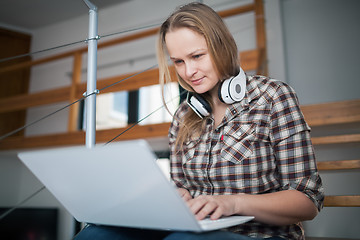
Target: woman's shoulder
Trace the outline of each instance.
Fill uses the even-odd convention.
[[[181,119],[186,113],[189,109],[190,108],[186,101],[187,100],[183,100],[179,105],[176,111],[175,110],[174,118],[176,118]]]
[[[189,110],[189,108],[190,108],[186,102],[186,99],[179,104],[179,105],[173,116],[172,122],[170,128],[171,129],[178,129],[178,128],[180,124],[181,119],[183,119],[185,115]]]
[[[296,95],[295,90],[287,83],[283,81],[276,79],[259,75],[256,75],[252,76],[248,76],[249,86],[249,92],[250,94],[264,97],[269,101],[270,99],[274,99],[273,100],[285,97],[291,97],[289,98],[296,97]]]
[[[287,83],[284,81],[260,75],[250,75],[252,76],[248,76],[248,81],[249,79],[250,84],[254,84],[258,87],[263,90],[270,88],[274,89],[275,91],[279,89],[286,89],[288,88],[292,90],[293,91],[292,87]]]

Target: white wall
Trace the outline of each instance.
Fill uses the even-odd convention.
[[[288,82],[295,88],[302,104],[357,98],[360,81],[355,78],[356,68],[360,63],[355,54],[359,52],[359,35],[357,23],[360,19],[356,11],[359,7],[359,1],[321,0],[265,0],[265,12],[270,76]],[[166,0],[134,0],[106,9],[99,9],[99,36],[149,24],[161,22],[177,5],[190,1]],[[36,190],[41,185],[36,179],[12,154],[0,152],[0,206],[10,206],[17,203]],[[98,78],[106,77],[125,72],[144,69],[156,63],[156,59],[152,58],[108,68],[104,65],[114,62],[155,54],[155,37],[150,37],[128,44],[99,52],[98,65]],[[88,24],[87,8],[83,16],[33,31],[32,52],[73,42],[87,38]],[[316,220],[306,223],[307,233],[313,236],[337,236],[359,238],[355,227],[359,225],[359,209],[347,210],[330,208],[323,211]],[[68,59],[33,68],[31,75],[30,91],[35,92],[56,87],[70,85],[72,61]],[[232,17],[226,20],[241,50],[254,48],[255,42],[253,14],[246,14],[239,17]],[[63,111],[50,119],[27,129],[25,135],[45,134],[65,131],[67,126],[67,111]],[[324,178],[327,191],[334,191],[333,184],[342,184],[337,179],[346,177],[348,181],[359,183],[358,172],[336,176],[331,173],[325,173]],[[30,122],[64,105],[66,103],[35,108],[29,111],[27,121]],[[43,192],[26,205],[61,206],[58,202],[47,192]],[[227,1],[205,0],[218,11],[250,1]],[[64,235],[59,239],[70,239],[72,232],[72,221],[64,221],[61,231]],[[319,158],[324,159],[335,154],[319,148]],[[78,44],[60,50],[63,51],[86,46],[85,44]],[[55,50],[48,53],[36,55],[34,59],[59,52]],[[65,210],[60,207],[63,217],[69,218]],[[335,216],[341,216],[341,221],[331,219]],[[353,152],[360,147],[355,146],[348,152]],[[83,60],[83,66],[86,67],[86,55]],[[86,81],[86,74],[83,74],[82,81]],[[106,41],[111,38],[104,38],[99,41]]]
[[[358,55],[360,51],[360,30],[359,26],[360,18],[358,11],[360,7],[360,1],[352,0],[343,1],[337,0],[281,0],[280,4],[282,16],[284,43],[284,50],[286,62],[286,78],[288,83],[295,88],[301,104],[308,104],[343,100],[356,99],[360,97],[359,91],[360,83],[357,73],[360,62]],[[320,237],[324,236],[346,238],[360,238],[359,228],[360,224],[360,208],[333,208],[329,207],[323,209],[315,220],[305,223],[308,235]],[[329,171],[321,172],[326,194],[331,195],[343,195],[360,194],[360,171],[353,171],[333,172]],[[345,159],[358,159],[360,151],[360,144],[353,144],[340,146],[334,145],[327,147],[315,146],[317,161],[325,161]],[[336,131],[338,129],[324,129],[314,128],[311,136],[316,136],[319,132],[328,133]],[[354,126],[343,133],[360,133],[360,126]]]
[[[287,67],[287,78],[289,83],[296,89],[302,104],[307,104],[359,98],[360,80],[356,75],[360,61],[358,57],[360,50],[360,27],[359,29],[360,16],[358,12],[360,8],[360,2],[356,0],[349,0],[345,1],[335,0],[305,0],[301,1],[295,0],[283,0],[281,6],[282,7],[286,57]]]

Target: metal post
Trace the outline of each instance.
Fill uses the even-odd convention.
[[[98,24],[97,7],[88,0],[83,0],[89,8],[89,25],[88,50],[87,85],[87,95],[92,94],[87,97],[85,102],[86,104],[86,148],[94,148],[96,141],[96,95],[97,63],[97,56]]]

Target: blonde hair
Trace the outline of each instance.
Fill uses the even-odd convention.
[[[183,6],[174,11],[161,26],[159,32],[157,46],[157,53],[159,68],[159,79],[163,92],[163,97],[164,103],[164,84],[171,82],[171,76],[169,68],[165,38],[167,33],[176,29],[183,28],[188,28],[202,35],[206,41],[210,57],[217,73],[221,81],[225,79],[238,74],[239,70],[239,62],[237,46],[233,37],[222,19],[213,9],[202,3],[195,2]],[[177,145],[181,145],[194,133],[201,134],[203,122],[193,111],[188,111],[181,123],[176,143]],[[194,90],[176,73],[179,84],[187,91],[194,92]],[[209,95],[206,93],[201,95],[211,104],[211,100]]]

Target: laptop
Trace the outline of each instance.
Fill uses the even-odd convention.
[[[114,143],[104,146],[97,146],[91,149],[80,146],[31,151],[19,153],[19,158],[72,215],[77,221],[95,224],[150,229],[182,231],[193,231],[197,232],[215,230],[241,224],[252,220],[254,216],[235,216],[225,217],[215,221],[207,219],[198,222],[178,193],[175,187],[167,178],[156,162],[156,157],[148,144],[145,140],[132,140]]]

